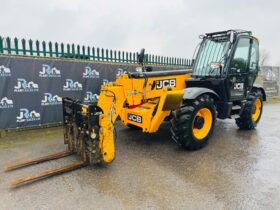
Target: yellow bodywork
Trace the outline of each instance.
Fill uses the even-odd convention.
[[[99,117],[99,123],[100,129],[99,133],[101,154],[105,163],[109,163],[114,160],[115,155],[114,136],[114,122],[119,118],[125,126],[129,124],[137,126],[142,129],[143,132],[152,133],[157,131],[165,118],[169,116],[171,111],[177,109],[181,104],[185,87],[186,89],[185,82],[192,74],[184,74],[139,78],[129,78],[128,74],[123,74],[114,82],[110,82],[107,84],[102,86],[97,105],[104,111]]]

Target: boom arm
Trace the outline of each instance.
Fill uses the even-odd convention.
[[[189,70],[172,70],[174,71],[139,73],[123,74],[115,81],[102,86],[98,101],[97,103],[88,105],[66,98],[63,99],[64,124],[65,132],[65,143],[67,143],[70,150],[76,152],[81,153],[84,161],[91,163],[103,162],[104,163],[109,163],[113,161],[115,157],[115,134],[114,123],[119,117],[124,125],[131,124],[141,128],[143,132],[151,133],[156,132],[165,118],[169,116],[171,111],[177,109],[182,101],[185,85],[185,80],[191,76]]]

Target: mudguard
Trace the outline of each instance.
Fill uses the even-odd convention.
[[[263,101],[266,101],[266,94],[264,89],[262,85],[256,84],[254,84],[252,90],[252,91],[257,89],[261,90],[261,91],[263,95]]]
[[[219,100],[220,98],[218,94],[214,91],[210,89],[206,88],[198,87],[191,87],[189,88],[185,88],[184,91],[183,99],[194,99],[203,94],[207,94],[205,93],[212,95],[214,99]]]

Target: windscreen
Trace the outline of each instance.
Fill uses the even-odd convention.
[[[219,63],[221,64],[222,72],[224,67],[224,66],[227,55],[227,53],[229,49],[230,41],[226,38],[222,38],[224,39],[204,39],[200,47],[198,54],[196,58],[195,64],[193,68],[193,76],[213,76],[220,75],[220,68],[215,68],[211,67],[211,63]]]

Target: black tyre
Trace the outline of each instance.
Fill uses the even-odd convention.
[[[216,120],[216,109],[213,98],[208,95],[203,95],[194,100],[185,100],[182,104],[178,110],[173,112],[173,118],[171,121],[172,126],[171,131],[173,140],[179,144],[182,147],[188,150],[196,150],[204,147],[207,143],[213,132]]]
[[[239,128],[245,130],[250,130],[255,128],[260,120],[262,114],[263,106],[263,96],[261,91],[253,91],[248,97],[247,102],[240,116],[240,118],[236,119],[236,123]]]

